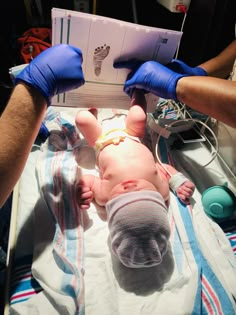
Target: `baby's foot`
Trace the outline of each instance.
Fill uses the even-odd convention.
[[[193,194],[195,187],[195,185],[190,181],[188,180],[186,181],[176,189],[176,193],[178,197],[182,202],[186,204],[190,204],[190,198]]]
[[[106,46],[106,44],[103,45],[105,46],[98,47],[95,49],[94,54],[93,60],[95,75],[98,76],[100,75],[101,71],[102,63],[105,58],[106,58],[109,53],[110,49],[110,46]]]

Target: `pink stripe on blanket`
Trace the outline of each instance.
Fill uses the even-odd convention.
[[[202,291],[202,298],[204,306],[207,311],[207,312],[209,315],[213,315],[214,313],[214,311],[212,307],[211,302],[206,294]]]
[[[218,297],[215,293],[209,282],[207,280],[203,274],[202,279],[202,284],[207,292],[208,294],[211,298],[217,311],[216,315],[217,314],[220,315],[224,315],[223,314],[220,302]]]
[[[41,288],[37,290],[38,289],[35,289],[29,290],[23,293],[18,293],[14,294],[11,298],[11,303],[16,302],[16,300],[22,299],[23,298],[25,299],[31,297],[31,296],[36,294],[43,289],[41,289]]]

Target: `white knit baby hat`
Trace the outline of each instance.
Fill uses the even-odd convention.
[[[168,241],[170,234],[170,228],[168,220],[167,209],[163,198],[159,192],[145,190],[126,193],[115,198],[109,201],[106,206],[106,209],[108,217],[108,223],[110,234],[111,247],[113,252],[124,265],[131,268],[141,268],[154,266],[160,264],[165,253],[166,253]]]

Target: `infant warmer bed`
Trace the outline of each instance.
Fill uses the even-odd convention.
[[[64,108],[48,109],[45,118],[45,123],[51,132],[49,137],[45,143],[33,146],[21,179],[15,189],[12,212],[8,258],[8,275],[5,314],[48,314],[124,315],[189,314],[236,314],[236,261],[233,244],[235,237],[230,234],[231,241],[216,223],[205,214],[201,202],[201,192],[210,186],[222,184],[230,180],[217,157],[206,168],[201,167],[213,157],[206,147],[198,143],[180,150],[172,147],[162,137],[159,143],[159,151],[163,162],[175,163],[178,169],[193,180],[197,187],[191,200],[191,206],[184,206],[172,192],[168,215],[171,228],[171,234],[168,250],[161,264],[154,267],[142,269],[129,269],[120,264],[112,254],[109,247],[107,222],[98,215],[99,210],[92,204],[88,211],[80,211],[76,202],[75,181],[82,174],[97,174],[94,152],[78,134],[73,123],[77,109]],[[111,111],[107,109],[99,109],[99,118],[109,117]],[[150,131],[152,142],[155,142],[156,134]]]

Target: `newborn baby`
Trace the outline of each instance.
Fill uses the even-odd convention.
[[[77,127],[89,144],[96,148],[97,163],[100,173],[100,177],[89,175],[82,176],[78,183],[79,191],[79,197],[78,201],[81,209],[87,210],[94,199],[97,204],[104,206],[107,214],[111,245],[112,251],[125,266],[133,268],[148,267],[160,264],[166,252],[170,231],[167,212],[169,204],[169,184],[171,184],[177,195],[183,202],[188,202],[195,188],[194,184],[172,167],[165,164],[167,171],[158,163],[156,163],[152,152],[140,141],[144,136],[146,121],[146,114],[145,109],[138,105],[132,105],[127,115],[116,113],[112,118],[104,120],[101,126],[97,119],[97,112],[93,108],[89,111],[83,110],[78,112],[75,121]]]

